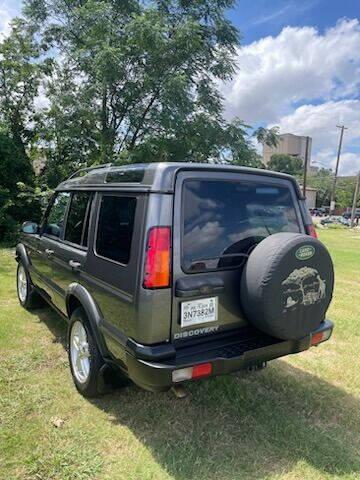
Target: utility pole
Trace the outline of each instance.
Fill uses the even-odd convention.
[[[306,140],[306,147],[304,164],[303,181],[303,196],[306,197],[306,191],[307,177],[307,173],[309,162],[309,147],[310,139],[307,135]]]
[[[342,145],[344,130],[348,128],[343,125],[337,125],[337,128],[340,128],[341,130],[338,148],[337,159],[334,178],[333,183],[330,201],[330,215],[335,209],[335,195],[337,179],[338,172],[340,159]]]
[[[359,170],[357,178],[357,181],[354,193],[352,209],[351,216],[351,223],[350,225],[352,229],[354,226],[355,217],[356,209],[357,202],[359,189],[360,183],[360,170]]]

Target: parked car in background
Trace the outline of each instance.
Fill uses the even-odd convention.
[[[352,212],[353,211],[349,210],[343,214],[343,217],[346,219],[351,219],[351,216]],[[356,208],[355,211],[355,219],[360,219],[360,208]]]
[[[323,226],[334,224],[342,225],[346,226],[350,226],[350,220],[341,216],[332,215],[325,218],[322,218],[320,222]]]
[[[310,209],[310,211],[311,215],[317,217],[322,217],[326,215],[327,214],[326,209],[327,208],[321,207],[317,208]]]

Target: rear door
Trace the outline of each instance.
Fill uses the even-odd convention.
[[[172,338],[179,341],[197,338],[223,331],[247,326],[247,321],[241,310],[240,301],[240,283],[242,270],[248,256],[258,243],[268,235],[282,231],[305,232],[295,191],[291,182],[275,177],[236,173],[195,171],[178,173],[175,193],[173,250],[173,287]]]

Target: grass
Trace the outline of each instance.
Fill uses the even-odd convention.
[[[347,230],[324,230],[319,233],[331,252],[336,268],[336,291],[329,315],[336,323],[336,329],[330,342],[300,354],[271,362],[266,370],[256,373],[242,373],[189,384],[190,395],[184,400],[177,400],[169,393],[153,394],[130,386],[94,401],[84,400],[73,387],[64,346],[65,326],[62,320],[47,307],[30,313],[19,307],[15,292],[15,264],[11,250],[0,250],[0,480],[143,479],[209,480],[258,479],[288,480],[303,479],[360,479],[360,308],[359,295],[360,273],[360,234]]]

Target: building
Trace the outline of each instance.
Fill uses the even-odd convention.
[[[268,165],[272,155],[275,154],[285,154],[300,158],[305,161],[306,154],[306,150],[307,136],[300,136],[289,133],[279,135],[279,141],[277,147],[270,147],[265,144],[263,146],[263,161],[265,165]],[[309,168],[310,166],[311,150],[312,140],[309,136],[309,150],[308,154],[309,162]]]
[[[314,188],[310,187],[306,187],[306,191],[305,194],[307,207],[310,209],[316,208],[316,204],[317,190]],[[300,186],[300,187],[302,191],[302,186]]]

